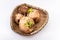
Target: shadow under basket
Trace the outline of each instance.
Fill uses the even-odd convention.
[[[14,9],[12,14],[11,17],[10,24],[13,31],[19,34],[25,35],[29,36],[27,35],[32,35],[37,33],[38,32],[47,24],[48,20],[48,15],[47,11],[37,7],[27,4],[23,3],[25,4],[22,4],[18,6]],[[37,9],[41,11],[41,15],[39,23],[35,26],[37,26],[34,31],[28,34],[24,33],[19,30],[19,26],[14,22],[14,16],[17,12],[17,8],[22,5],[26,5],[33,8]]]

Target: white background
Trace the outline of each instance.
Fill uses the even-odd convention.
[[[60,1],[58,0],[0,0],[0,40],[60,40]],[[32,36],[23,36],[18,34],[11,30],[10,21],[10,17],[13,10],[17,5],[18,5],[23,3],[27,3],[38,7],[43,8],[43,9],[48,11],[49,16],[49,20],[47,24],[41,31],[36,34]]]

